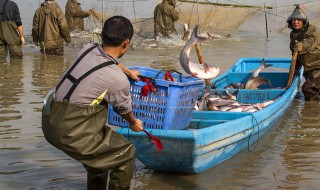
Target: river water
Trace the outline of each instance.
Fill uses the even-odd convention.
[[[73,160],[52,146],[44,139],[41,128],[41,110],[44,96],[51,88],[55,86],[80,49],[80,45],[65,48],[65,56],[46,56],[39,54],[39,48],[30,43],[23,47],[24,58],[20,61],[12,60],[0,60],[0,190],[6,190],[65,189],[76,190],[86,189],[86,173],[81,164]],[[156,172],[148,169],[140,162],[136,160],[135,176],[132,182],[132,189],[137,190],[182,190],[241,189],[319,189],[320,161],[320,111],[320,104],[316,102],[305,102],[300,90],[290,107],[272,128],[265,135],[261,137],[255,149],[251,152],[245,150],[232,158],[201,174],[184,174]],[[290,57],[288,36],[289,30],[275,31],[270,31],[268,39],[264,31],[264,25],[260,22],[262,17],[258,15],[250,19],[237,30],[231,33],[231,37],[208,41],[202,44],[202,52],[206,62],[220,67],[222,73],[241,57]],[[120,61],[128,66],[137,65],[151,67],[168,63],[181,71],[178,58],[184,43],[178,40],[173,43],[167,42],[160,45],[149,39],[145,40],[133,38],[134,48],[129,50]],[[25,28],[31,25],[32,16],[25,17]],[[88,39],[73,38],[73,45],[78,41],[89,43]],[[196,59],[194,49],[190,58]],[[22,10],[27,10],[26,6],[20,3]]]

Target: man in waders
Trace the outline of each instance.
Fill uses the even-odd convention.
[[[37,9],[34,15],[32,33],[33,41],[35,45],[40,46],[40,50],[42,54],[57,55],[64,55],[64,44],[63,39],[68,45],[71,41],[70,35],[66,19],[61,9],[57,3],[53,0],[45,0],[45,2],[41,4],[41,7]]]
[[[23,56],[21,48],[21,45],[25,43],[23,32],[23,28],[20,16],[19,8],[15,2],[8,0],[0,0],[0,59],[6,59],[9,50],[11,60],[12,59],[21,59]]]
[[[177,34],[177,31],[176,31],[174,22],[178,20],[179,18],[179,13],[174,9],[177,2],[177,0],[164,0],[155,7],[154,12],[154,29],[155,37],[156,39],[161,38],[167,38],[171,36],[173,34]]]
[[[80,6],[82,4],[78,3],[78,0],[68,0],[68,1],[65,7],[65,15],[68,25],[70,33],[72,31],[83,31],[84,29],[84,18],[86,18],[90,16],[91,12],[91,10],[87,11],[83,11]]]
[[[120,16],[110,17],[105,23],[101,34],[103,45],[91,44],[86,45],[79,53],[77,57],[55,89],[49,93],[49,97],[42,110],[42,127],[46,140],[69,156],[82,163],[87,171],[87,188],[91,190],[105,190],[109,175],[109,190],[129,190],[134,168],[134,148],[133,144],[117,133],[110,129],[106,124],[108,108],[108,104],[112,105],[114,110],[128,122],[132,131],[142,131],[143,129],[141,120],[135,118],[132,112],[130,89],[130,84],[127,77],[118,65],[118,61],[115,59],[122,57],[130,46],[130,42],[133,35],[133,27],[130,21],[124,17]]]
[[[313,25],[309,24],[309,21],[306,15],[301,8],[300,5],[296,5],[296,6],[292,14],[287,18],[288,27],[292,30],[290,34],[290,48],[292,52],[299,52],[296,65],[296,72],[303,66],[304,67],[304,71],[303,75],[306,80],[302,87],[302,90],[305,97],[305,100],[309,101],[313,100],[316,101],[320,101],[320,30]]]

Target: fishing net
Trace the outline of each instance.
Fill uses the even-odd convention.
[[[99,12],[94,9],[93,8],[90,12],[90,17],[89,19],[91,20],[95,27],[102,28],[102,26],[105,20],[109,18],[106,14]]]
[[[268,31],[280,32],[287,29],[286,22],[287,18],[292,12],[297,2],[303,6],[311,24],[320,27],[320,0],[295,0],[294,2],[290,0],[227,0],[178,0],[175,8],[179,13],[179,19],[176,23],[176,28],[180,34],[183,34],[183,25],[186,24],[193,28],[196,24],[200,25],[200,30],[206,32],[215,33],[219,33],[241,30],[249,31],[251,30],[265,32],[268,24]],[[132,21],[136,33],[143,37],[151,38],[154,34],[153,27],[153,13],[155,6],[163,1],[161,0],[131,0],[133,1],[118,0],[114,1],[110,0],[104,0],[102,5],[100,0],[93,5],[97,8],[90,17],[93,27],[97,27],[102,28],[102,24],[109,16],[120,15],[127,17]],[[82,3],[89,3],[87,0]]]
[[[259,10],[255,8],[250,8],[230,6],[223,6],[218,4],[205,1],[197,2],[195,1],[183,0],[177,7],[180,13],[180,17],[177,24],[187,24],[193,26],[197,24],[203,29],[208,30],[233,30],[237,28],[248,19],[252,17]]]

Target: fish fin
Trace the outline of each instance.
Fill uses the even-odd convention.
[[[198,76],[197,75],[197,73],[191,73],[190,75],[194,77]]]

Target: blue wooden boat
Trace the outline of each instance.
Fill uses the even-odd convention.
[[[211,111],[194,111],[189,126],[184,130],[172,130],[148,129],[148,131],[159,138],[164,146],[163,150],[158,151],[151,140],[142,132],[137,133],[132,131],[127,128],[121,128],[116,131],[121,134],[134,143],[136,148],[136,157],[150,169],[158,171],[192,173],[201,173],[228,159],[243,150],[256,141],[280,118],[292,102],[298,90],[302,75],[294,77],[292,84],[289,88],[286,88],[288,77],[288,72],[291,62],[291,58],[265,58],[266,64],[273,64],[272,68],[262,71],[260,75],[270,80],[273,85],[273,89],[267,88],[261,88],[256,90],[240,89],[237,96],[238,101],[255,103],[277,98],[273,103],[262,109],[256,112],[233,112]],[[254,70],[260,66],[262,58],[241,58],[225,73],[210,81],[216,84],[217,90],[224,91],[223,88],[233,82],[243,82],[248,80]]]

